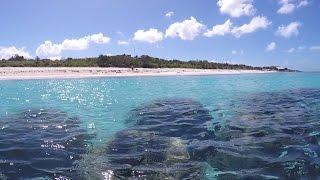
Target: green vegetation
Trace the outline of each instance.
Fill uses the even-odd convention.
[[[108,56],[100,55],[99,57],[87,58],[81,58],[75,59],[69,58],[64,60],[54,61],[47,59],[41,59],[37,57],[36,59],[28,59],[28,60],[21,56],[15,56],[7,60],[0,61],[0,67],[111,67],[134,68],[184,68],[207,69],[222,69],[245,70],[265,70],[288,71],[293,71],[289,69],[280,69],[275,66],[265,67],[256,67],[239,64],[235,64],[221,63],[211,62],[204,60],[185,61],[175,60],[168,60],[157,58],[152,57],[144,55],[139,57],[138,56],[134,57],[125,54],[123,55],[112,56]]]

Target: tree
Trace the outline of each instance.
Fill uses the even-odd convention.
[[[27,59],[24,59],[24,56],[20,56],[17,54],[8,59],[10,61],[24,61]]]

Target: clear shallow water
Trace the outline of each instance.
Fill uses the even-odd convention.
[[[0,178],[26,178],[45,177],[49,178],[67,177],[76,179],[94,177],[98,178],[113,177],[170,178],[245,178],[249,177],[260,178],[319,178],[319,156],[320,82],[320,73],[285,73],[281,74],[233,75],[203,76],[111,78],[85,79],[6,81],[0,81]],[[190,121],[182,123],[180,119]],[[123,158],[115,159],[118,155]]]

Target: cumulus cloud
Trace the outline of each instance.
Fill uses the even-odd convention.
[[[224,24],[212,26],[214,27],[210,30],[207,30],[204,34],[204,36],[208,37],[219,36],[225,36],[223,35],[227,34],[231,33],[232,26],[232,23],[229,18]]]
[[[31,56],[26,50],[25,47],[19,48],[14,47],[16,46],[12,46],[8,47],[0,47],[0,60],[5,59],[7,60],[16,55],[23,56],[23,57],[28,59],[32,57]]]
[[[271,43],[267,45],[266,50],[267,51],[272,51],[276,49],[276,43],[275,42],[271,42]]]
[[[258,30],[259,29],[266,29],[271,23],[266,17],[262,16],[257,16],[253,18],[252,19],[248,24],[244,24],[240,26],[233,26],[233,23],[229,20],[227,20],[224,24],[218,25],[212,26],[214,27],[210,30],[207,30],[203,35],[207,37],[219,36],[223,36],[227,34],[231,34],[239,39],[242,35],[252,33]]]
[[[94,34],[90,36],[87,36],[87,38],[90,39],[88,40],[97,44],[105,44],[110,42],[111,38],[106,36],[105,37],[103,33],[97,33],[99,34]]]
[[[244,24],[244,25],[238,27],[234,27],[231,32],[232,32],[233,35],[238,38],[245,34],[252,33],[258,30],[259,29],[266,29],[271,23],[266,17],[262,16],[256,16],[258,17],[254,17],[248,24]]]
[[[129,42],[127,41],[120,40],[116,43],[119,45],[125,46],[129,45]]]
[[[165,15],[165,17],[169,17],[168,18],[173,16],[174,14],[174,12],[170,11],[171,12],[167,12]]]
[[[50,41],[45,41],[44,43],[39,46],[36,50],[36,55],[38,56],[47,58],[51,56],[56,56],[60,54],[61,54],[62,50],[62,45],[60,44],[54,44]]]
[[[300,8],[300,7],[304,7],[308,5],[309,5],[309,1],[305,0],[302,0],[298,5],[297,7]]]
[[[217,4],[219,7],[221,13],[223,14],[227,14],[232,17],[250,16],[255,14],[256,10],[253,5],[253,0],[218,0]]]
[[[279,0],[279,4],[282,6],[278,9],[277,13],[282,14],[289,14],[295,11],[296,9],[307,6],[309,3],[309,1],[307,0],[303,0],[297,3],[296,4],[295,0]]]
[[[168,37],[175,38],[179,38],[183,40],[192,40],[200,34],[205,27],[204,25],[197,21],[194,17],[190,17],[190,19],[185,20],[181,22],[177,22],[169,26],[166,32],[165,36]]]
[[[62,50],[84,50],[89,48],[90,43],[101,44],[105,44],[109,42],[110,42],[111,39],[110,38],[105,36],[101,33],[97,33],[99,34],[95,34],[78,39],[67,39],[63,41],[61,45],[62,45]]]
[[[46,41],[42,44],[36,49],[36,55],[41,57],[44,58],[55,59],[59,59],[62,52],[63,51],[72,50],[76,50],[76,51],[80,50],[84,50],[89,48],[90,44],[94,43],[95,44],[104,44],[109,43],[111,39],[109,37],[105,36],[101,33],[97,33],[99,34],[95,34],[87,36],[77,39],[65,39],[62,43],[58,44],[55,44],[50,41]]]
[[[309,48],[311,49],[309,50],[320,50],[320,46],[313,46]]]
[[[291,1],[287,0],[280,0],[279,3],[281,6],[278,10],[277,12],[280,14],[287,14],[291,13],[295,10],[296,6],[293,4],[289,2]]]
[[[141,42],[154,43],[155,43],[159,42],[163,40],[163,33],[157,30],[157,29],[152,28],[146,31],[144,30],[139,30],[134,33],[134,35],[133,40]]]
[[[299,30],[298,29],[301,25],[301,23],[299,22],[293,22],[286,26],[284,25],[279,26],[277,31],[276,34],[283,37],[288,38],[292,37],[293,35],[297,36],[299,34]]]

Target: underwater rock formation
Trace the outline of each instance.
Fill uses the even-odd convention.
[[[237,105],[236,115],[225,122],[225,124],[219,131],[215,131],[216,136],[214,141],[207,142],[203,142],[202,146],[215,147],[210,156],[207,157],[207,161],[215,172],[216,177],[224,179],[244,178],[271,179],[319,179],[320,177],[320,111],[320,89],[299,89],[296,90],[277,92],[253,94],[240,99]]]
[[[9,119],[0,121],[0,170],[0,178],[7,177],[17,178],[22,177],[55,177],[62,175],[76,179],[212,179],[320,179],[320,89],[299,89],[287,91],[251,94],[231,101],[236,102],[232,107],[233,116],[220,122],[213,122],[210,112],[198,102],[188,99],[174,99],[158,100],[141,106],[132,110],[127,122],[127,128],[116,133],[113,138],[102,147],[95,148],[86,154],[86,140],[91,138],[79,125],[79,121],[74,118],[69,118],[64,112],[54,111],[28,112]],[[78,160],[73,170],[74,160]]]
[[[132,111],[132,115],[128,122],[134,125],[130,128],[117,132],[113,140],[109,142],[106,148],[90,155],[82,161],[81,168],[87,168],[83,171],[87,173],[85,177],[88,179],[102,179],[106,178],[113,179],[122,179],[126,178],[131,179],[181,179],[185,178],[194,179],[203,179],[202,162],[192,160],[192,151],[189,147],[189,144],[196,141],[213,139],[214,135],[212,131],[208,131],[208,126],[212,121],[209,111],[202,106],[199,102],[187,99],[169,99],[167,100],[159,100],[149,104],[137,108]]]
[[[38,110],[32,111],[30,110],[23,113],[9,117],[0,120],[0,179],[24,179],[39,178],[46,179],[57,178],[66,179],[73,174],[73,162],[81,157],[79,156],[86,152],[86,141],[92,138],[92,135],[87,134],[85,130],[81,128],[79,119],[75,118],[71,118],[64,112],[53,110]]]

